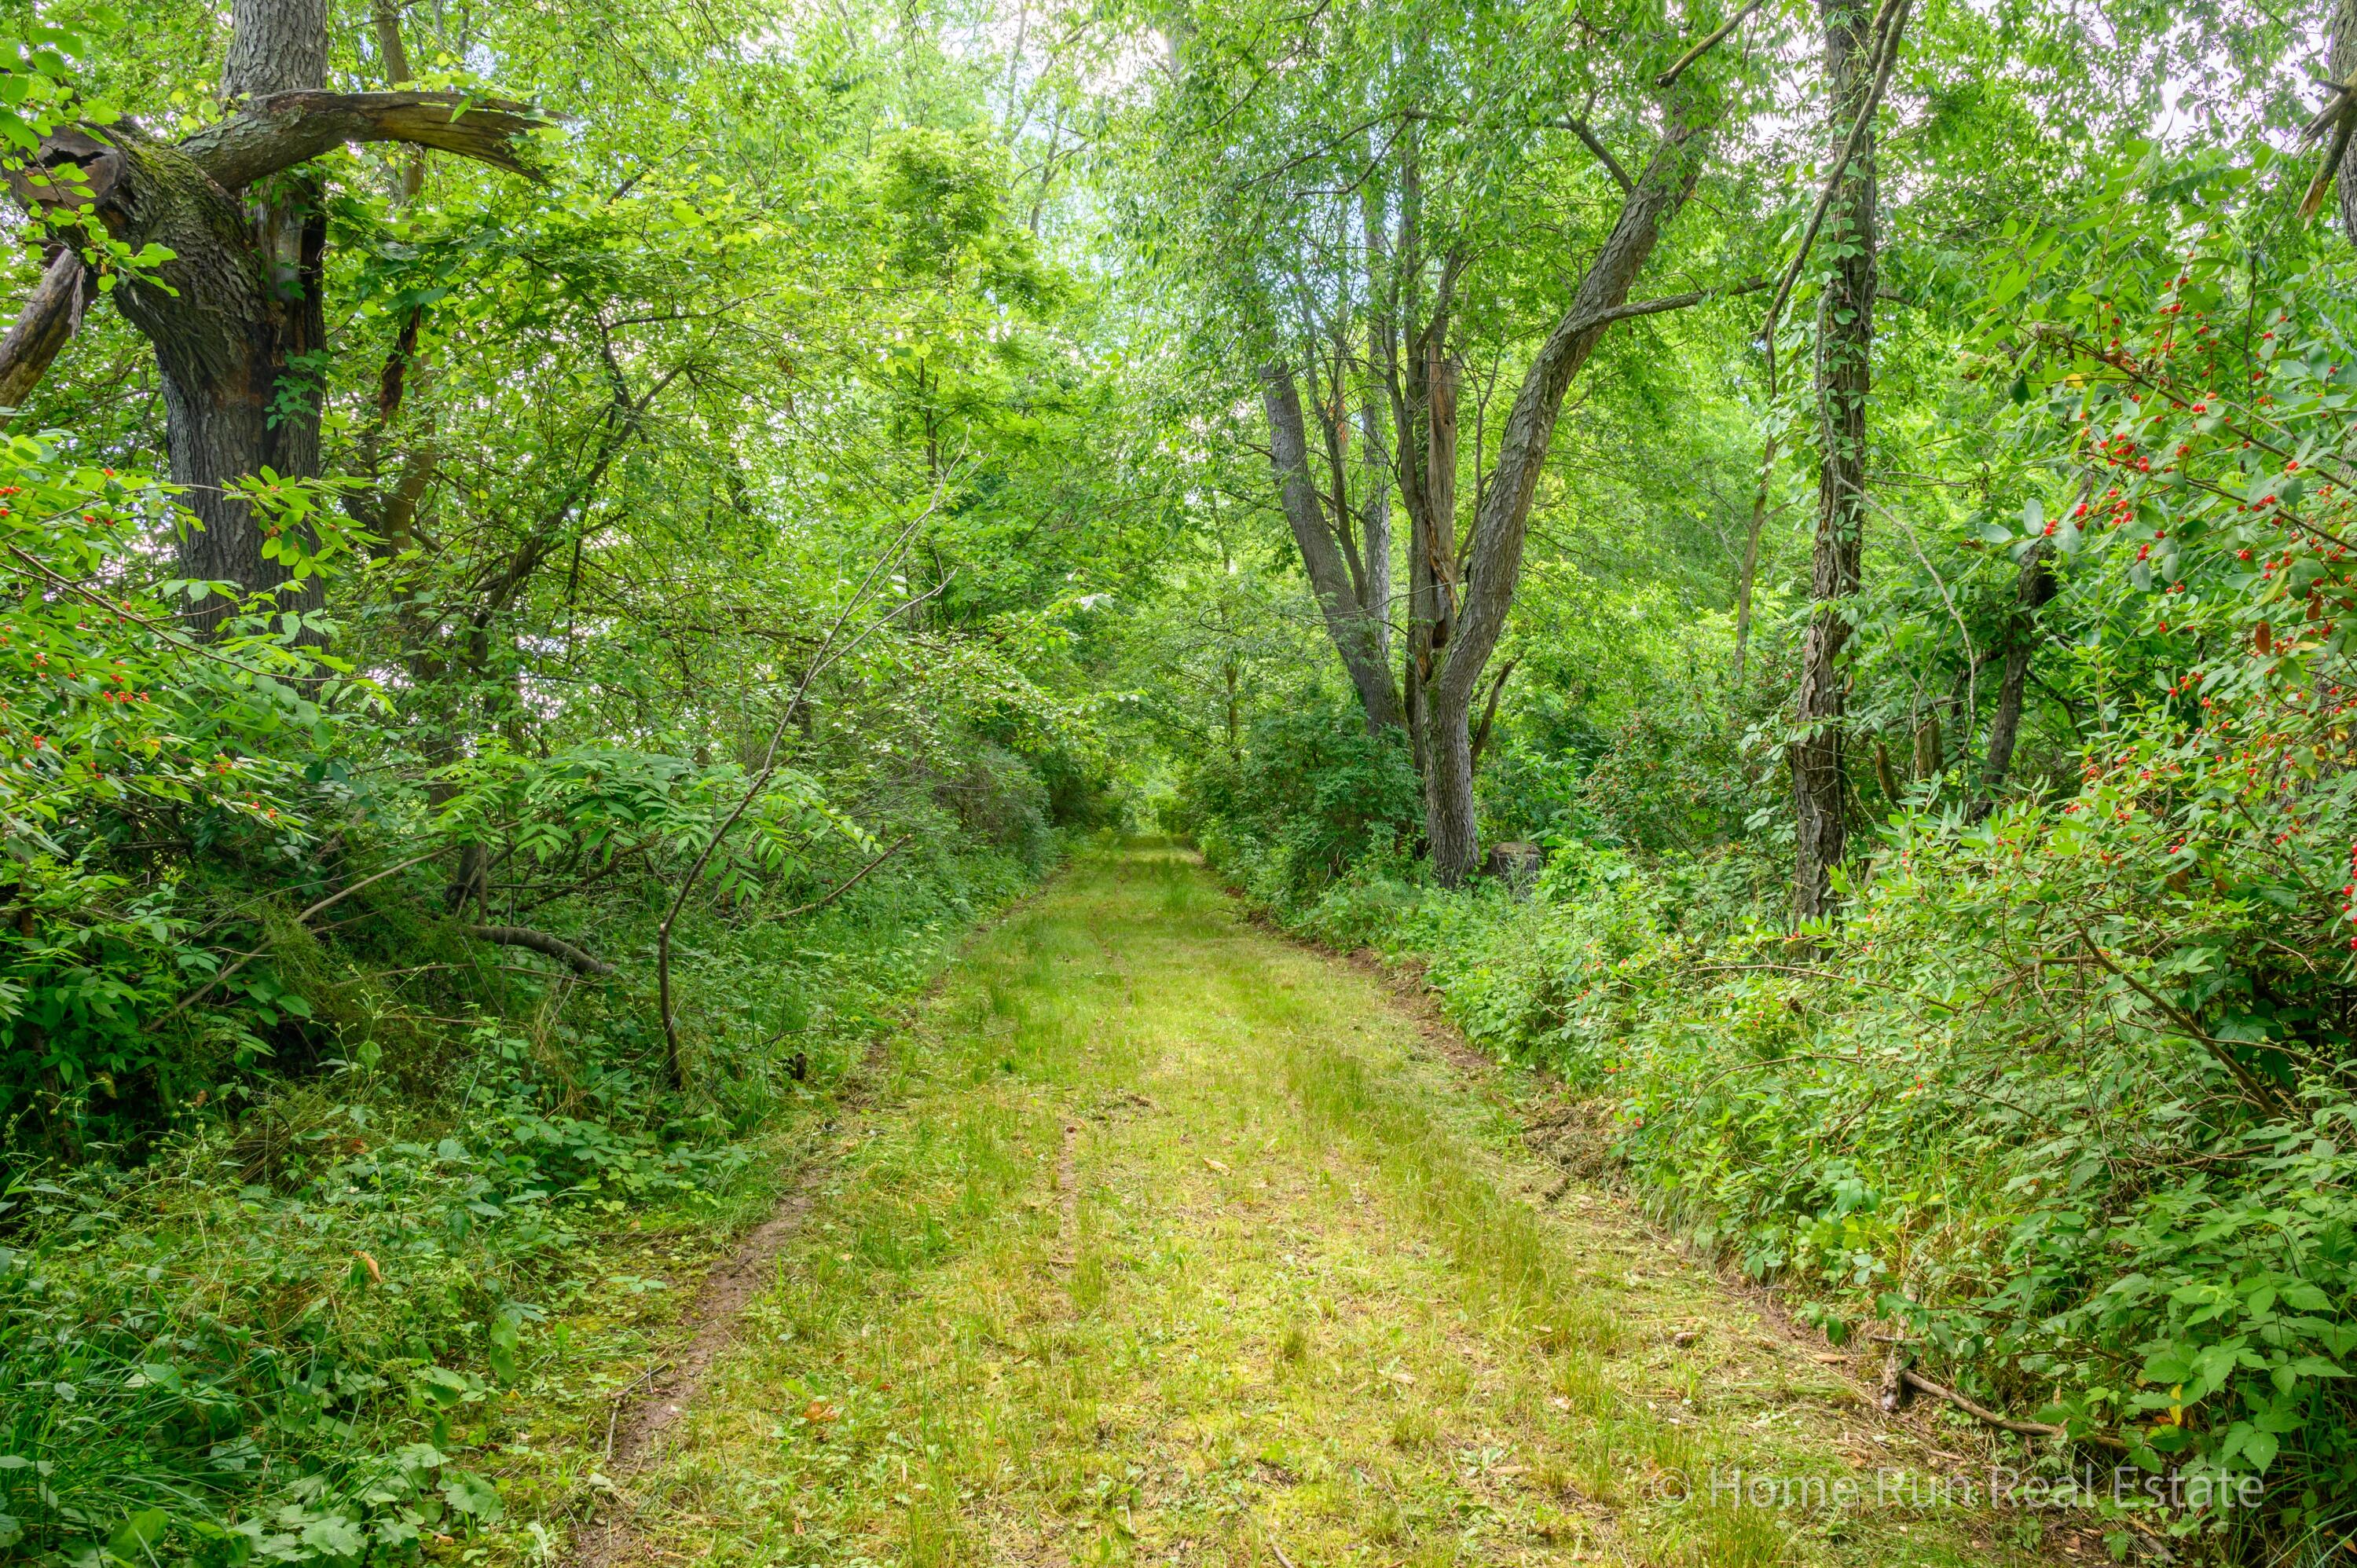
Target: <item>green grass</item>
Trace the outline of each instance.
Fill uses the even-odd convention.
[[[885,1109],[841,1138],[825,1189],[672,1452],[634,1484],[644,1554],[802,1563],[1982,1563],[2013,1560],[1980,1513],[1867,1508],[1773,1510],[1676,1500],[1680,1481],[1719,1466],[1830,1479],[1874,1464],[1925,1465],[1904,1436],[1874,1433],[1855,1395],[1652,1238],[1611,1198],[1580,1189],[1543,1208],[1556,1175],[1523,1152],[1498,1099],[1436,1058],[1372,979],[1253,929],[1187,858],[1151,849],[1087,856],[965,959],[930,1018],[894,1051]],[[1076,1189],[1059,1193],[1056,1174],[1069,1146]]]
[[[354,1069],[260,1087],[232,1122],[215,1112],[137,1167],[38,1172],[0,1190],[0,1560],[109,1565],[408,1559],[414,1546],[452,1560],[540,1561],[597,1490],[614,1400],[673,1352],[696,1285],[800,1169],[832,1157],[836,1090],[873,1037],[909,1027],[912,1004],[976,917],[1028,885],[1013,862],[971,855],[930,874],[876,880],[806,924],[717,933],[698,961],[716,967],[726,951],[754,973],[691,995],[700,1092],[660,1102],[618,1068],[625,1044],[587,1039],[595,1025],[630,1021],[628,995],[601,1015],[593,996],[484,1020],[446,1042],[457,1070],[433,1075]],[[876,1267],[912,1267],[940,1244],[923,1235],[878,1237]],[[807,1026],[773,1052],[751,1047],[788,1010]],[[788,1049],[808,1051],[807,1083],[783,1071]]]

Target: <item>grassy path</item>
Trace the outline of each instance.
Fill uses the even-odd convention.
[[[1749,1308],[1648,1240],[1610,1200],[1573,1187],[1523,1150],[1501,1109],[1424,1049],[1418,1029],[1371,978],[1254,929],[1195,867],[1172,854],[1089,856],[961,962],[925,1030],[895,1050],[879,1108],[849,1126],[801,1225],[705,1389],[633,1481],[637,1560],[899,1564],[1275,1563],[1978,1563],[2029,1560],[2007,1544],[2020,1521],[1871,1499],[1871,1466],[1924,1464],[1806,1353],[1767,1334]],[[1712,1466],[1798,1477],[1866,1477],[1867,1501],[1780,1510],[1710,1500]]]

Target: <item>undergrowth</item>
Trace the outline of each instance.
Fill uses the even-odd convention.
[[[597,1444],[621,1366],[670,1311],[671,1287],[762,1206],[836,1083],[933,972],[954,939],[1032,882],[1038,856],[942,851],[880,874],[809,919],[696,927],[684,959],[695,1083],[684,1095],[660,1087],[642,1000],[627,985],[481,972],[460,1016],[423,1017],[385,960],[296,938],[273,969],[346,1047],[313,1070],[255,1080],[231,1115],[199,1101],[137,1155],[85,1146],[77,1161],[19,1165],[0,1199],[0,1559],[77,1564],[377,1561],[507,1525],[485,1545],[545,1553],[551,1539],[540,1517],[596,1485]]]
[[[2218,843],[2182,875],[2182,829],[2152,806],[2164,757],[2147,745],[2091,772],[2078,801],[2003,810],[1977,825],[1933,805],[1896,820],[1848,887],[1845,925],[1789,929],[1781,867],[1741,840],[1696,852],[1639,852],[1560,833],[1535,887],[1490,880],[1458,894],[1433,887],[1405,858],[1376,851],[1339,874],[1305,881],[1299,858],[1245,817],[1216,820],[1200,834],[1216,865],[1295,930],[1329,944],[1420,962],[1453,1019],[1484,1047],[1553,1070],[1595,1103],[1609,1162],[1654,1210],[1752,1277],[1775,1283],[1835,1343],[1898,1334],[1926,1374],[2072,1435],[2030,1445],[2059,1471],[2076,1444],[2180,1502],[2258,1498],[2258,1507],[2157,1507],[2148,1493],[2117,1508],[2211,1552],[2305,1563],[2339,1548],[2357,1490],[2357,1405],[2345,1375],[2357,1337],[2357,1090],[2346,1079],[2336,980],[2271,961],[2290,932],[2281,895],[2240,843]]]

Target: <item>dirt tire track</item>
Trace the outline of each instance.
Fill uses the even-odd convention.
[[[624,1397],[644,1388],[614,1413],[602,1473],[618,1483],[644,1469],[660,1438],[702,1393],[714,1365],[733,1342],[735,1323],[774,1270],[775,1261],[814,1207],[822,1179],[834,1167],[833,1160],[813,1156],[795,1171],[769,1217],[746,1235],[726,1262],[710,1271],[684,1320],[697,1325],[688,1347],[651,1377],[621,1391]],[[564,1568],[614,1568],[629,1560],[640,1538],[633,1520],[635,1504],[622,1495],[592,1499],[590,1515],[576,1527]],[[832,1133],[845,1116],[873,1104],[895,1033],[873,1036],[841,1082],[836,1103],[819,1131]],[[939,998],[966,950],[1031,906],[1049,878],[969,931],[910,1009],[910,1019],[918,1018]]]
[[[690,1342],[651,1379],[623,1393],[642,1388],[615,1412],[603,1472],[618,1482],[640,1472],[666,1433],[701,1394],[718,1359],[733,1344],[735,1324],[758,1292],[773,1277],[777,1257],[798,1231],[814,1205],[822,1180],[833,1169],[833,1161],[815,1157],[798,1169],[768,1218],[745,1235],[729,1259],[708,1273],[684,1320],[696,1325]],[[639,1537],[630,1519],[636,1509],[623,1498],[611,1497],[576,1530],[570,1568],[609,1568],[629,1559]],[[870,1040],[857,1063],[845,1078],[836,1106],[820,1130],[831,1132],[845,1115],[871,1104],[888,1048],[884,1036]]]

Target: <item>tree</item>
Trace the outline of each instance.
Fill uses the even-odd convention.
[[[302,166],[340,145],[390,141],[447,151],[519,173],[518,141],[540,124],[516,103],[429,92],[328,93],[325,0],[237,0],[222,86],[231,114],[175,145],[130,124],[65,126],[42,141],[30,167],[11,178],[16,198],[37,212],[90,201],[111,236],[139,253],[162,255],[150,271],[119,278],[112,297],[154,349],[167,405],[170,471],[198,524],[177,542],[181,575],[253,594],[281,588],[296,577],[302,541],[281,537],[242,487],[266,470],[284,480],[318,478],[320,393],[328,346],[322,306],[327,224],[320,179]],[[41,345],[53,359],[84,292],[46,283],[9,336],[34,349],[0,369],[0,383],[23,395]],[[233,599],[209,596],[191,610],[192,624],[211,631],[236,608]],[[317,584],[300,580],[278,596],[278,608],[298,612],[318,605]],[[50,277],[70,280],[77,260],[61,254]]]
[[[1445,886],[1470,876],[1480,862],[1473,796],[1472,708],[1482,673],[1501,633],[1519,582],[1531,510],[1549,443],[1569,387],[1614,321],[1699,302],[1700,294],[1629,306],[1628,296],[1667,226],[1695,188],[1716,107],[1693,77],[1686,77],[1663,103],[1660,136],[1641,173],[1630,181],[1614,223],[1576,286],[1570,302],[1525,371],[1507,418],[1496,466],[1479,510],[1464,572],[1462,612],[1449,636],[1437,646],[1437,668],[1426,684],[1422,723],[1427,839],[1432,866]]]
[[[1841,657],[1852,629],[1846,605],[1860,586],[1866,497],[1867,401],[1870,383],[1876,277],[1876,189],[1872,118],[1904,18],[1904,2],[1892,5],[1879,30],[1862,0],[1821,0],[1831,155],[1829,255],[1817,308],[1814,372],[1819,448],[1817,519],[1812,564],[1813,611],[1803,645],[1792,760],[1797,840],[1793,908],[1801,919],[1835,913],[1832,875],[1846,852],[1847,800],[1843,727],[1846,675]]]

